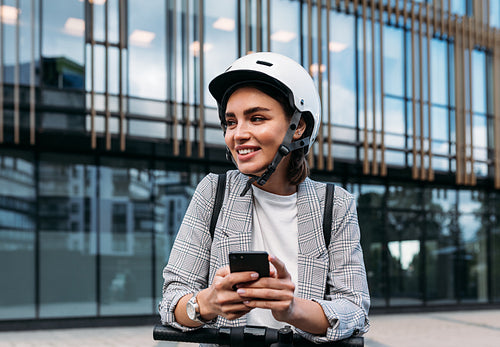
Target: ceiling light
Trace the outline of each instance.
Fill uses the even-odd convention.
[[[225,31],[233,31],[235,27],[235,22],[233,19],[221,17],[220,18],[216,20],[213,24],[213,26],[216,30],[217,29]]]
[[[340,52],[346,49],[347,48],[347,44],[338,42],[331,41],[330,43],[329,41],[329,50],[332,52]]]
[[[0,10],[1,22],[5,24],[9,24],[14,25],[16,24],[17,20],[20,10],[19,10],[15,7],[6,5],[2,5],[1,7],[0,5]]]
[[[145,47],[149,47],[152,41],[155,37],[155,33],[147,31],[135,29],[132,33],[129,38],[131,44],[136,46]]]
[[[68,18],[64,26],[64,30],[63,30],[66,34],[74,36],[83,36],[85,31],[85,23],[83,19],[80,19],[72,17]]]
[[[89,0],[90,3],[97,5],[101,5],[105,4],[106,0]],[[84,2],[86,0],[79,0],[80,2]]]
[[[195,41],[191,43],[190,48],[190,49],[194,56],[198,57],[199,55],[200,45],[199,41]],[[204,46],[204,52],[206,52],[212,49],[213,47],[213,45],[209,43],[205,43]]]
[[[310,74],[314,76],[318,74],[318,65],[319,64],[315,63],[311,65],[310,66]],[[322,65],[321,63],[320,68],[321,73],[324,73],[326,71],[326,67],[323,63]]]
[[[271,37],[272,40],[280,42],[287,43],[291,41],[296,38],[296,34],[292,32],[281,30],[272,34]]]

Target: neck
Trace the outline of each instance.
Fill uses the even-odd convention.
[[[269,178],[265,185],[261,186],[256,183],[254,183],[255,186],[263,190],[274,194],[281,195],[289,195],[293,194],[297,192],[297,186],[291,184],[287,177],[287,170],[290,157],[288,156],[281,161],[276,170]]]

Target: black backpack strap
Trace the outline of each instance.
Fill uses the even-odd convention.
[[[221,208],[223,203],[225,190],[226,180],[226,173],[218,175],[217,189],[216,192],[215,201],[212,213],[210,225],[210,235],[213,240],[216,225]]]
[[[335,187],[333,183],[326,183],[326,190],[324,207],[323,226],[323,232],[325,241],[325,245],[328,250],[330,242],[331,237],[332,221],[332,214],[334,195],[334,191]]]

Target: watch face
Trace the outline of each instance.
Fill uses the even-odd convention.
[[[196,317],[196,313],[195,308],[191,300],[189,300],[186,305],[186,309],[188,317],[192,320],[194,320]]]

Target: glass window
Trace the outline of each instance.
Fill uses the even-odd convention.
[[[472,81],[471,85],[473,98],[472,105],[473,111],[476,113],[486,113],[486,71],[486,63],[485,52],[481,52],[474,50],[472,53]]]
[[[455,260],[457,251],[456,242],[456,233],[453,233],[454,228],[453,223],[454,219],[453,214],[433,213],[429,213],[425,215],[426,221],[426,236],[425,241],[426,263],[426,295],[427,303],[431,305],[443,305],[456,303],[455,288]],[[439,199],[436,201],[441,201],[446,204],[448,200]],[[439,209],[440,205],[435,205],[433,209]],[[432,195],[436,196],[436,190],[434,190]]]
[[[404,33],[400,28],[384,27],[384,35],[383,39],[384,47],[384,93],[390,95],[404,97],[404,45],[403,41]]]
[[[84,9],[84,2],[73,1],[46,0],[42,2],[42,47],[43,81],[44,85],[48,85],[60,88],[67,87],[83,89],[85,76],[84,73],[84,36],[85,32]]]
[[[354,127],[356,126],[356,77],[355,70],[355,40],[354,25],[355,21],[354,17],[333,11],[330,15],[330,35],[331,41],[328,43],[330,52],[330,69],[331,97],[331,115],[333,124]]]
[[[72,157],[46,154],[41,156],[39,177],[40,259],[40,317],[89,316],[97,313],[96,289],[96,257],[97,251],[96,228],[97,222],[96,207],[96,188],[97,180],[96,169],[92,162],[80,157],[80,161],[75,163]]]
[[[388,212],[388,258],[390,293],[390,306],[402,306],[421,304],[423,297],[419,278],[419,274],[421,270],[420,243],[419,239],[421,232],[421,219],[418,214],[414,213],[394,212]]]
[[[486,302],[488,298],[487,265],[487,249],[486,228],[487,224],[483,221],[480,215],[470,214],[464,214],[459,217],[460,234],[462,243],[457,255],[457,262],[459,278],[458,283],[458,294],[461,300],[465,302]]]
[[[129,83],[129,95],[134,96],[152,99],[166,99],[166,52],[165,1],[159,0],[139,1],[141,0],[128,0],[128,49],[129,69],[128,73]]]
[[[100,285],[101,311],[102,315],[145,314],[153,314],[152,281],[153,272],[152,259],[152,240],[154,224],[154,208],[150,201],[151,197],[151,179],[147,162],[140,161],[134,162],[104,158],[99,173],[100,190],[99,195],[99,221]]]
[[[490,11],[489,13],[490,17],[490,26],[496,27],[500,27],[500,2],[498,1],[491,0],[489,1]]]
[[[164,162],[161,162],[158,169],[153,171],[154,181],[153,189],[155,198],[155,222],[154,226],[155,240],[154,238],[155,247],[156,271],[155,269],[156,283],[155,293],[156,297],[155,302],[159,302],[161,298],[163,282],[162,271],[163,267],[167,264],[171,249],[179,228],[182,222],[184,215],[193,193],[196,187],[190,184],[189,177],[186,171],[168,171]]]
[[[204,54],[205,62],[205,105],[213,107],[217,106],[215,100],[208,91],[208,84],[214,77],[226,70],[237,57],[237,42],[236,11],[237,2],[230,0],[211,0],[205,2],[205,19],[204,23],[205,27],[205,49]],[[218,124],[218,115],[214,114],[215,117],[209,120],[213,123]]]
[[[0,154],[0,264],[2,264],[2,283],[0,287],[0,320],[8,319],[35,318],[35,244],[36,210],[35,168],[32,156],[22,152],[13,152],[2,150]]]
[[[271,51],[285,55],[299,62],[300,62],[300,48],[299,41],[300,29],[299,25],[300,21],[299,14],[300,2],[285,0],[271,1]]]
[[[432,104],[444,105],[448,105],[448,71],[447,42],[441,40],[433,39],[431,43],[431,100]]]

